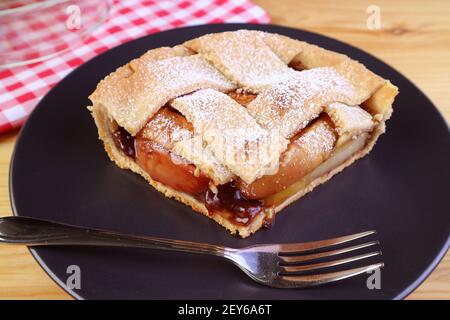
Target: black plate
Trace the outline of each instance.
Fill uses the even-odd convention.
[[[403,298],[419,285],[434,268],[448,249],[450,228],[450,137],[448,128],[440,114],[426,96],[401,74],[369,54],[346,44],[314,33],[277,26],[232,24],[199,26],[173,30],[148,36],[117,47],[97,57],[75,70],[44,97],[23,128],[17,143],[11,167],[11,198],[15,214],[55,220],[78,225],[116,230],[126,232],[213,243],[238,247],[253,244],[310,241],[374,229],[378,230],[385,266],[381,274],[382,290],[367,290],[365,275],[335,284],[303,290],[272,289],[253,282],[234,266],[216,258],[136,249],[64,247],[35,248],[31,251],[45,271],[75,298],[135,298],[226,299]],[[203,34],[241,28],[258,29],[282,34],[344,53],[358,60],[398,86],[401,92],[395,103],[395,110],[386,134],[382,136],[372,153],[282,212],[271,229],[261,231],[245,240],[230,235],[213,221],[193,212],[183,205],[165,198],[155,191],[140,177],[130,172],[121,170],[109,161],[97,136],[97,130],[85,106],[89,103],[87,97],[94,89],[98,81],[121,65],[152,48],[175,45]],[[68,290],[65,284],[68,265],[81,266],[81,290]]]

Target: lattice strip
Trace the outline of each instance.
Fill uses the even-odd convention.
[[[232,90],[236,87],[200,55],[193,55],[189,56],[178,56],[160,60],[140,61],[130,65],[140,64],[138,68],[132,71],[128,69],[127,74],[123,74],[125,69],[119,69],[120,76],[117,72],[109,76],[99,84],[96,91],[90,98],[94,103],[104,105],[115,120],[130,133],[134,135],[142,128],[151,116],[170,100],[177,97],[202,88],[212,88],[222,91]]]
[[[225,75],[239,86],[247,90],[257,92],[287,78],[293,70],[287,67],[286,63],[281,60],[270,48],[264,41],[260,33],[246,30],[242,30],[234,32],[227,32],[207,35],[188,41],[184,45],[193,50],[200,53]]]
[[[370,114],[358,106],[350,106],[340,103],[332,103],[325,107],[325,112],[328,114],[335,124],[336,130],[340,136],[347,135],[352,136],[350,137],[356,136],[364,132],[368,132],[373,129],[374,123]]]
[[[286,138],[290,138],[302,129],[306,127],[310,121],[317,117],[323,110],[324,106],[330,103],[338,101],[351,105],[356,101],[356,93],[354,88],[346,79],[341,76],[332,68],[317,68],[296,73],[287,80],[261,92],[247,107],[248,110],[262,127],[272,130],[278,130]]]
[[[232,172],[221,164],[212,152],[211,148],[204,142],[201,136],[193,137],[195,138],[177,142],[172,151],[194,164],[197,168],[201,168],[201,172],[213,180],[214,185],[220,185],[231,181],[234,176]]]
[[[299,64],[299,63],[307,69],[322,67],[333,67],[352,84],[354,85],[358,99],[354,105],[358,105],[370,97],[377,89],[383,85],[386,81],[366,68],[366,67],[357,61],[351,59],[345,55],[324,49],[317,46],[306,43],[304,43],[303,48],[299,54],[293,59],[293,64]]]
[[[275,173],[278,169],[280,155],[286,148],[289,141],[281,137],[277,131],[268,131],[260,127],[247,110],[228,96],[212,89],[205,89],[173,100],[171,105],[182,113],[193,125],[195,134],[201,137],[221,164],[249,184],[261,176]]]

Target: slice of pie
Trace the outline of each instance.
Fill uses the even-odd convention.
[[[216,221],[233,233],[246,237],[272,221],[278,212],[370,151],[378,138],[385,130],[385,122],[392,114],[392,103],[399,90],[388,81],[370,71],[366,67],[344,55],[280,35],[248,30],[204,35],[177,46],[154,49],[121,67],[101,81],[90,97],[92,102],[91,111],[108,155],[119,167],[131,170],[141,175],[155,188],[169,198],[174,198]]]

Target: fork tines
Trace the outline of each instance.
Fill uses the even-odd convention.
[[[311,274],[311,271],[317,272],[322,269],[338,266],[377,256],[383,254],[379,250],[348,257],[321,262],[313,262],[316,260],[322,260],[339,255],[350,253],[361,249],[379,245],[379,241],[371,241],[360,244],[356,244],[336,249],[328,250],[331,247],[336,246],[372,235],[377,233],[374,231],[368,231],[347,236],[313,242],[293,244],[282,244],[278,246],[279,252],[279,275],[284,283],[294,287],[315,285],[339,280],[374,270],[385,266],[382,262],[372,264],[340,271],[316,274]]]

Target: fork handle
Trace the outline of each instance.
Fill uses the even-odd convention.
[[[52,221],[38,219],[27,217],[21,217],[15,216],[0,218],[0,243],[20,244],[30,246],[67,245],[129,247],[168,250],[192,253],[207,254],[226,257],[228,252],[233,250],[232,249],[220,246],[202,243],[144,236],[138,236],[103,230],[82,227],[64,224]]]

